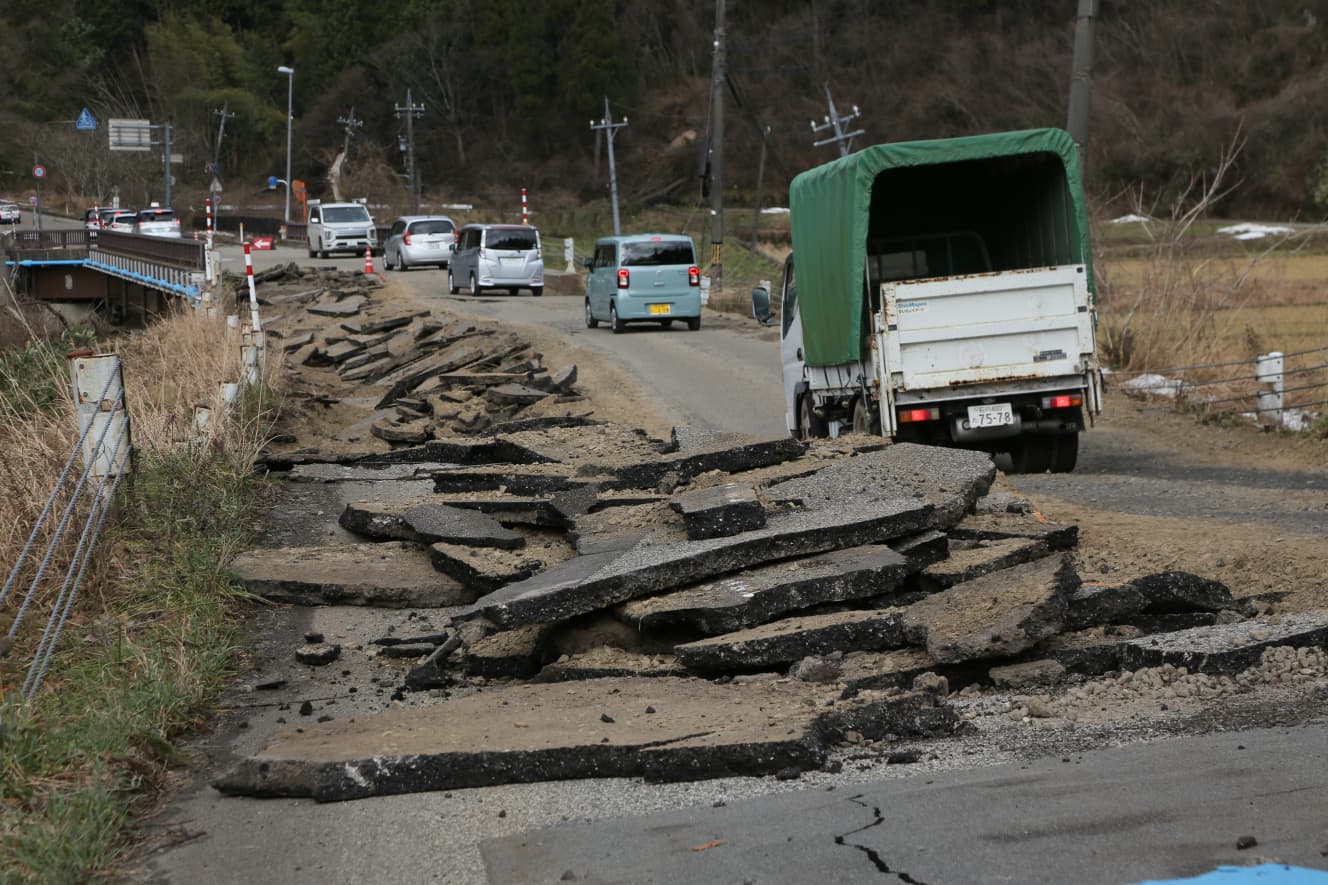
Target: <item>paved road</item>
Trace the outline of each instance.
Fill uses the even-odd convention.
[[[193,837],[152,858],[141,877],[152,881],[273,882],[443,881],[448,882],[860,882],[1125,882],[1203,872],[1221,863],[1247,863],[1259,855],[1322,868],[1328,851],[1328,732],[1322,709],[1308,726],[1171,740],[1024,763],[1013,752],[961,761],[962,769],[911,774],[917,766],[846,767],[841,773],[812,772],[797,782],[743,778],[664,786],[617,780],[524,785],[381,798],[338,804],[220,797],[207,784],[207,771],[178,795],[164,822]],[[584,329],[577,297],[446,297],[444,274],[421,272],[398,278],[470,313],[542,325],[621,363],[673,409],[696,423],[763,434],[783,432],[776,360],[769,340],[716,322],[697,332],[644,330],[622,335]],[[223,723],[214,748],[219,769],[230,754],[250,751],[286,712],[254,708]],[[271,654],[286,656],[305,628],[335,634],[334,611],[272,612]],[[254,254],[257,267],[307,258],[296,249]],[[1108,467],[1091,449],[1085,451],[1086,479]],[[1253,851],[1237,852],[1236,839],[1247,834],[1260,840]],[[356,269],[362,257],[317,262]],[[242,268],[239,253],[226,249],[227,270]]]

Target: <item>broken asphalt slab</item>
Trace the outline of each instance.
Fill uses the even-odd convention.
[[[929,652],[940,664],[1017,654],[1063,629],[1067,607],[1066,598],[1078,585],[1079,579],[1068,556],[1061,554],[988,574],[960,584],[915,603],[907,608],[904,620],[912,643],[924,644]]]
[[[764,507],[753,487],[740,483],[730,483],[679,494],[669,505],[682,516],[688,537],[694,540],[729,536],[763,527],[767,519]]]
[[[947,528],[960,520],[988,490],[995,477],[995,467],[989,454],[906,443],[901,443],[834,462],[810,475],[767,484],[765,491],[769,501],[798,501],[810,509],[833,508],[851,500],[857,506],[909,497],[934,506],[933,528]]]
[[[1194,672],[1214,675],[1235,673],[1257,664],[1265,650],[1275,646],[1328,647],[1328,611],[1317,610],[1266,619],[1251,620],[1238,623],[1200,627],[1164,634],[1155,634],[1121,642],[1119,646],[1121,668],[1131,670],[1167,664]]]
[[[869,739],[953,733],[958,724],[954,712],[928,695],[908,694],[890,697],[867,693],[842,701],[834,687],[787,681],[718,685],[704,680],[630,678],[541,685],[514,685],[447,700],[434,705],[289,728],[273,736],[259,752],[242,760],[213,785],[223,793],[259,796],[300,796],[326,802],[414,792],[588,777],[637,777],[664,782],[814,769],[824,763],[829,749],[850,729]]]
[[[434,569],[427,555],[410,544],[372,544],[262,549],[239,554],[230,563],[229,570],[240,578],[249,592],[269,600],[304,605],[369,605],[381,607],[441,607],[469,603],[475,599],[475,592]]]
[[[499,627],[560,621],[648,594],[676,588],[762,563],[841,548],[881,543],[922,530],[932,519],[932,507],[911,499],[883,501],[869,508],[844,507],[834,511],[793,511],[772,516],[765,528],[728,538],[662,543],[641,542],[576,584],[539,576],[506,586],[484,598],[477,607]]]
[[[342,527],[368,538],[379,540],[403,540],[424,543],[440,542],[474,547],[516,549],[525,545],[524,536],[503,526],[494,518],[477,510],[434,504],[422,504],[416,499],[403,502],[355,502],[347,505],[338,520]]]
[[[901,607],[877,610],[838,612],[790,618],[757,627],[679,645],[674,649],[679,662],[688,668],[704,671],[728,671],[753,670],[787,665],[810,656],[828,655],[835,652],[878,651],[899,648],[907,645]]]
[[[614,612],[629,624],[645,631],[684,624],[710,636],[763,624],[786,613],[824,603],[882,595],[892,591],[912,572],[908,559],[883,544],[838,550],[816,556],[765,565],[682,590],[625,602]]]
[[[666,476],[673,477],[676,483],[686,483],[700,474],[716,470],[726,473],[737,473],[781,463],[798,458],[806,451],[806,444],[789,437],[730,445],[722,445],[707,449],[682,451],[655,457],[639,463],[601,469],[598,465],[586,465],[581,468],[580,473],[609,472],[615,478],[606,485],[616,488],[656,488]]]

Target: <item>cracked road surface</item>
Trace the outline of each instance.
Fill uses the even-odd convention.
[[[482,847],[492,883],[506,885],[564,880],[596,883],[775,882],[1030,883],[1112,884],[1199,874],[1220,864],[1243,865],[1269,860],[1322,869],[1328,849],[1328,743],[1322,722],[1305,727],[1174,739],[1033,762],[938,773],[845,788],[810,790],[783,796],[532,832],[490,841]],[[1241,836],[1255,836],[1257,847],[1240,851],[1235,845]],[[1203,778],[1191,775],[1195,757],[1204,759]]]

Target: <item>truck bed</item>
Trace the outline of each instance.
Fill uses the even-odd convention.
[[[1093,320],[1084,265],[1076,265],[886,283],[881,284],[881,302],[884,314],[879,346],[895,392],[943,389],[963,385],[1010,381],[1024,381],[1082,374],[1085,360],[1094,354]]]

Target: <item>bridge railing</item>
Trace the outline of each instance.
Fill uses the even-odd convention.
[[[205,267],[205,244],[200,241],[147,236],[107,230],[101,230],[95,240],[96,251],[134,258],[139,258],[188,270],[202,271]]]
[[[12,249],[33,250],[46,250],[60,248],[86,248],[90,243],[89,231],[82,229],[73,229],[69,230],[15,230],[3,235],[6,250]]]

